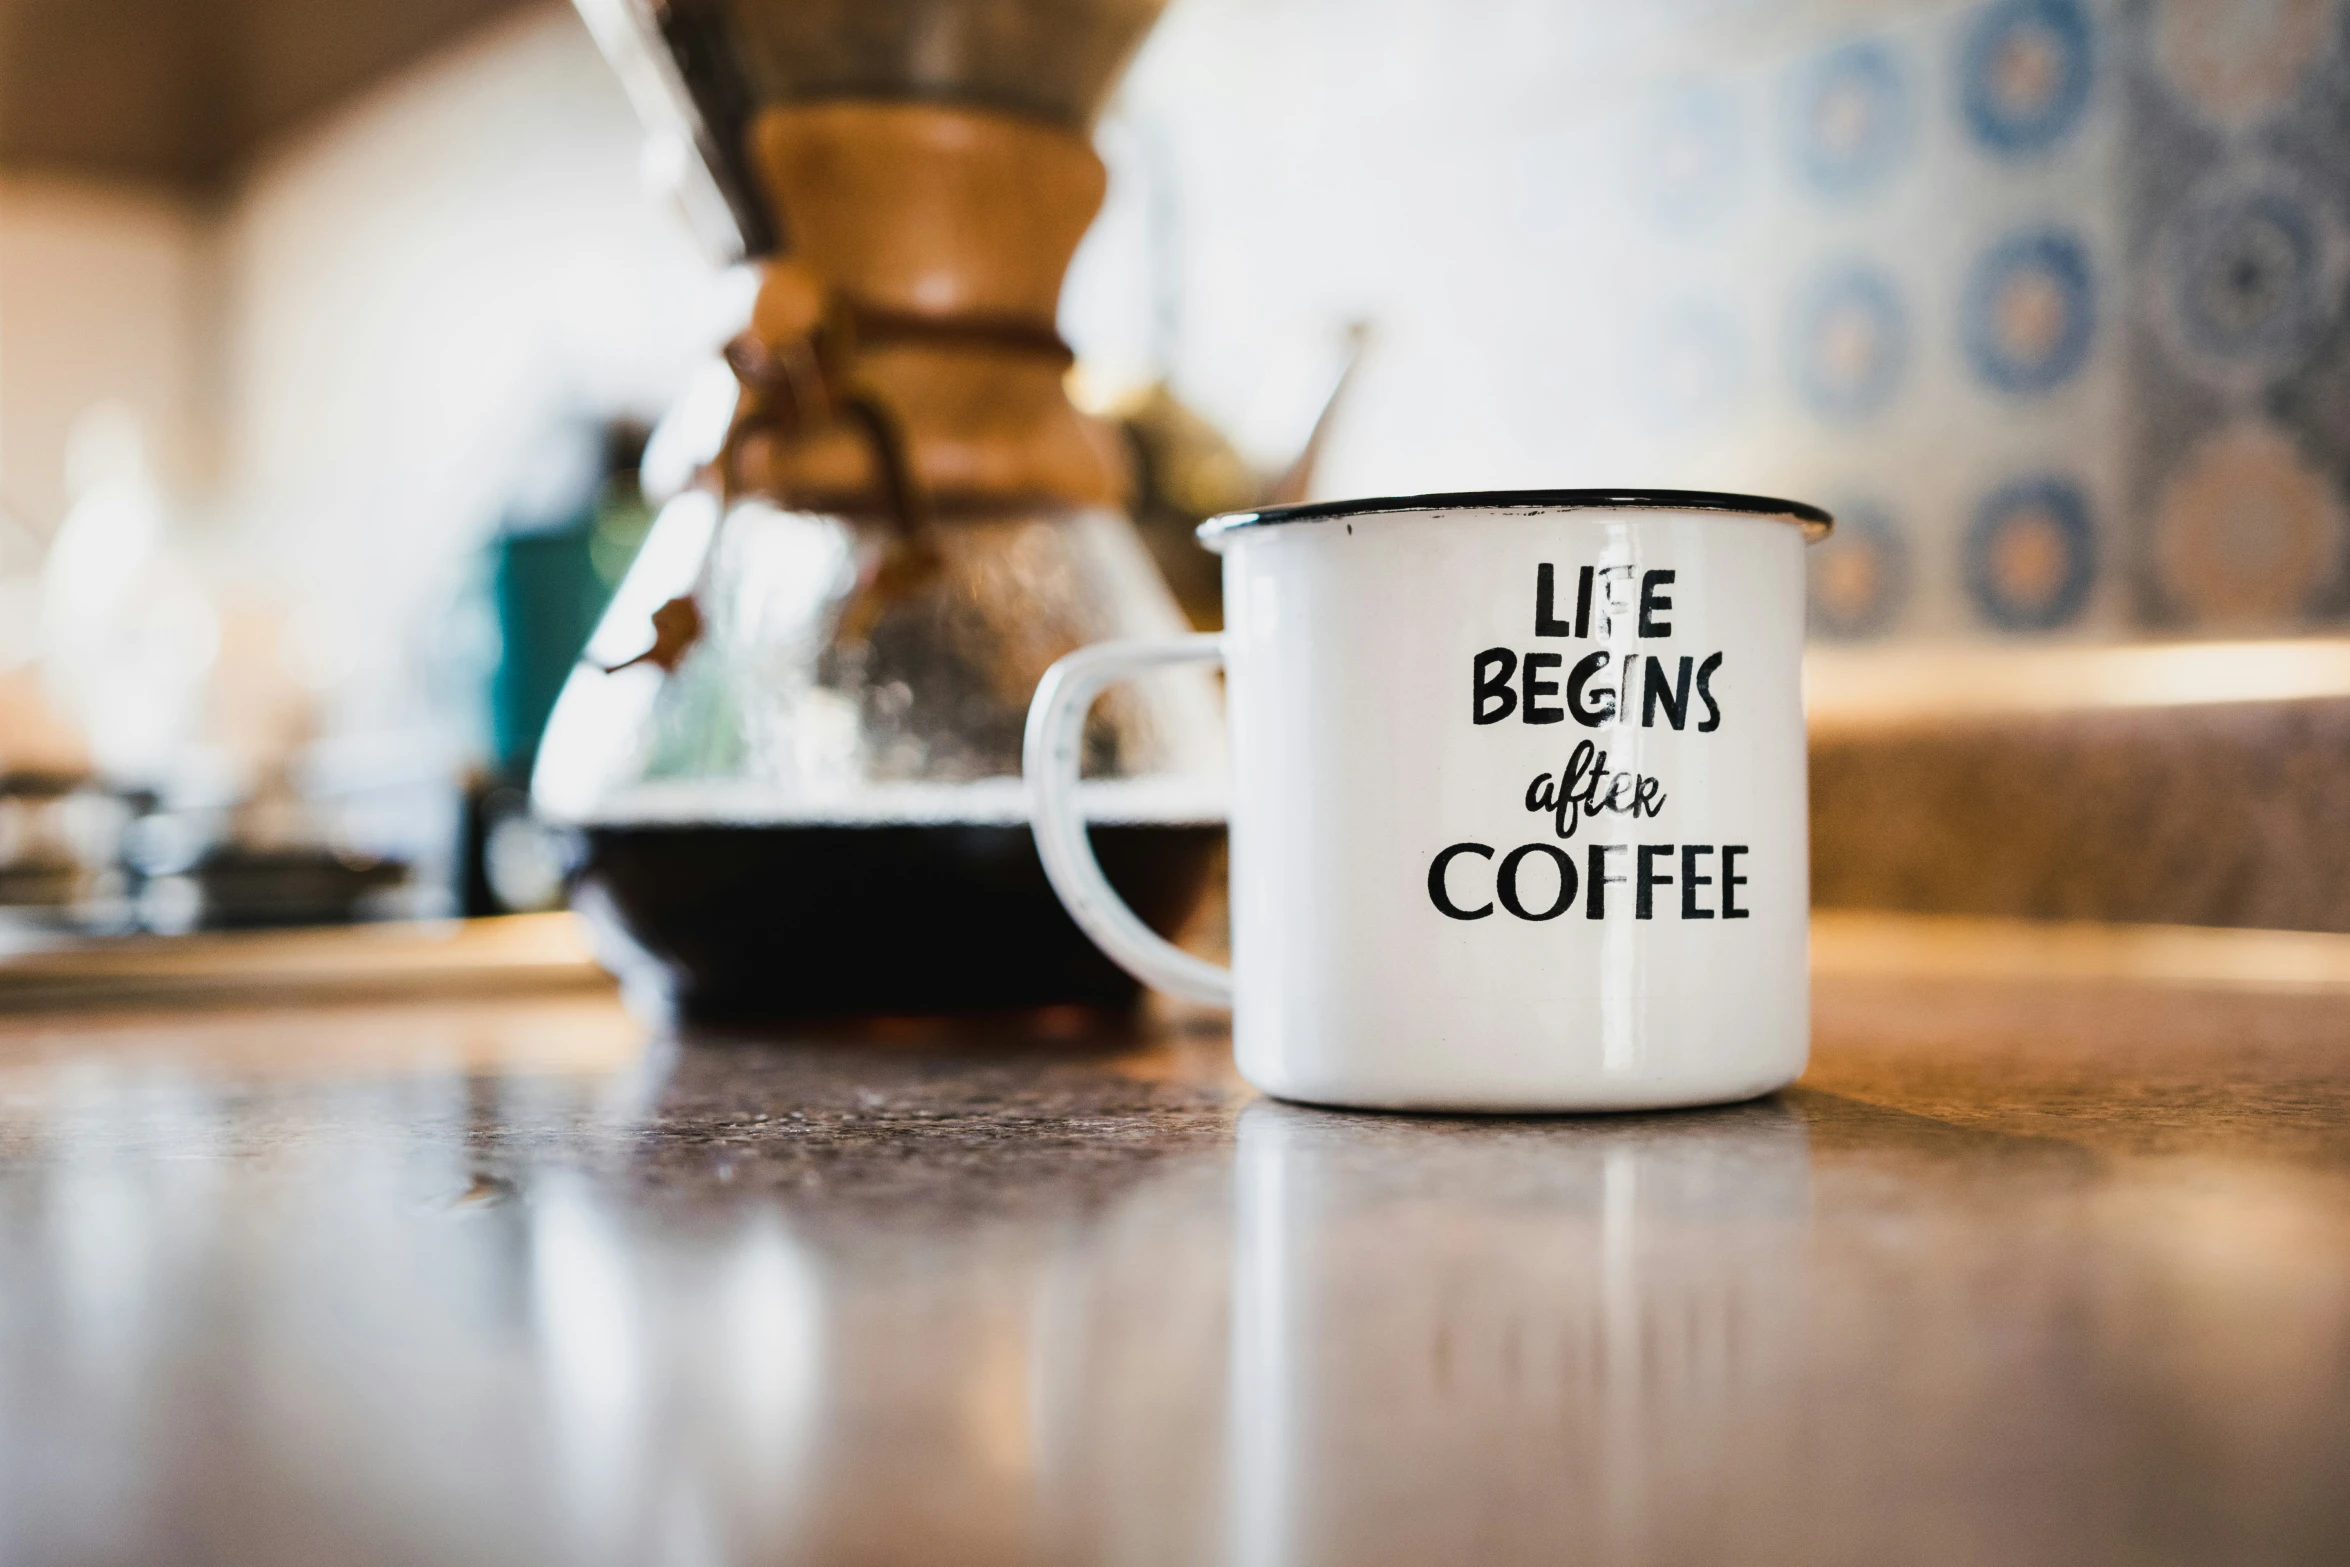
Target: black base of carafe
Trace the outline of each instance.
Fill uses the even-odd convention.
[[[574,903],[655,964],[679,1021],[723,1027],[863,1015],[926,1016],[989,1013],[1068,1005],[1115,1010],[1132,1008],[1140,987],[1077,930],[1048,883],[1026,824],[877,824],[596,826],[585,833]],[[1222,855],[1222,824],[1097,824],[1091,837],[1108,879],[1152,928],[1171,934],[1196,910]]]

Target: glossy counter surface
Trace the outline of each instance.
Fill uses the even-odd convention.
[[[1132,1038],[943,1037],[917,1028],[744,1047],[658,1043],[603,993],[0,1017],[0,1562],[25,1563],[1395,1562],[2246,1563],[2350,1560],[2350,938],[2113,934],[1845,919],[1822,924],[1814,1070],[1788,1095],[1723,1111],[1556,1121],[1362,1117],[1263,1102],[1233,1080],[1216,1023],[1166,1016]]]

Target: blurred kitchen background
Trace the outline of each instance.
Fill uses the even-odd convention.
[[[1960,911],[2350,929],[2350,651],[2350,142],[2350,8],[2331,0],[1655,0],[1172,0],[1095,129],[1110,193],[1070,272],[1059,315],[1080,406],[1126,422],[1146,532],[1187,613],[1214,624],[1212,564],[1183,541],[1196,515],[1301,485],[1317,496],[1519,486],[1701,486],[1816,499],[1840,518],[1813,560],[1816,876],[1821,901]],[[0,895],[19,945],[75,935],[538,909],[561,903],[566,845],[529,813],[528,772],[558,689],[675,485],[680,407],[732,404],[721,350],[757,292],[683,142],[648,134],[579,12],[537,0],[0,0]]]

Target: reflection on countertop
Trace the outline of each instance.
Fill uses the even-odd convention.
[[[1791,1093],[1721,1111],[1559,1120],[1355,1116],[1258,1100],[1233,1078],[1219,1026],[1170,1013],[1107,1035],[1081,1026],[891,1027],[766,1043],[653,1041],[605,994],[0,1017],[0,1560],[125,1561],[1785,1562],[2338,1561],[2350,1552],[2350,1134],[2350,968],[2309,950],[2264,964],[2247,944],[2147,977],[2143,939],[1846,920],[1823,932],[1814,1071]]]

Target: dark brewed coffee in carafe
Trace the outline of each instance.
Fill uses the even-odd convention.
[[[659,976],[687,1016],[732,1020],[862,1012],[929,1013],[1133,1000],[1137,988],[1076,930],[1046,883],[1029,830],[1019,751],[1027,703],[1045,669],[1064,652],[1109,637],[1179,633],[1187,626],[1122,508],[1126,480],[1116,439],[1077,414],[1062,389],[1070,355],[1052,326],[1061,273],[1101,199],[1104,179],[1082,123],[1156,7],[1127,0],[932,0],[853,7],[733,1],[654,8],[672,29],[689,21],[706,94],[709,58],[746,57],[702,129],[743,150],[738,172],[777,237],[750,328],[728,351],[741,389],[732,429],[701,484],[668,503],[549,723],[533,784],[540,813],[576,828],[583,849],[574,902],[603,929],[620,966]],[[1086,804],[1108,873],[1146,919],[1171,932],[1195,909],[1222,848],[1222,727],[1213,677],[1189,668],[1107,694],[1088,723]],[[1007,106],[997,88],[1020,79],[1006,51],[1026,36],[1060,39],[1051,93]],[[761,54],[779,41],[853,34],[834,85],[803,48],[788,69]],[[896,45],[933,75],[892,96],[880,78]],[[958,95],[937,73],[958,58],[995,86]]]
[[[1137,985],[1075,928],[1047,882],[1026,823],[882,823],[855,825],[815,824],[603,826],[587,831],[587,872],[577,900],[591,917],[609,922],[655,963],[681,1015],[698,1022],[728,1022],[791,1015],[960,1012],[1068,1004],[1121,1008],[1136,999]],[[1147,921],[1171,933],[1195,907],[1224,839],[1221,822],[1097,823],[1091,834],[1110,881]]]
[[[1123,1006],[1137,990],[1073,925],[1045,880],[1027,821],[1027,792],[1017,773],[1025,700],[1055,650],[1127,628],[1178,630],[1172,605],[1121,518],[1085,509],[945,524],[933,580],[882,608],[865,639],[845,649],[831,631],[888,540],[858,521],[747,502],[720,516],[715,498],[694,493],[663,512],[645,546],[647,583],[631,583],[570,685],[542,747],[536,793],[542,811],[579,828],[584,854],[574,898],[640,973],[661,976],[683,1014],[713,1021],[872,1011],[930,1013],[1071,1003]],[[1172,934],[1198,903],[1223,843],[1220,715],[1213,685],[1186,669],[1107,694],[1091,716],[1084,798],[1109,875],[1146,919]],[[617,669],[644,613],[627,598],[658,590],[663,569],[694,580],[708,609],[701,634],[672,670],[647,661]]]

